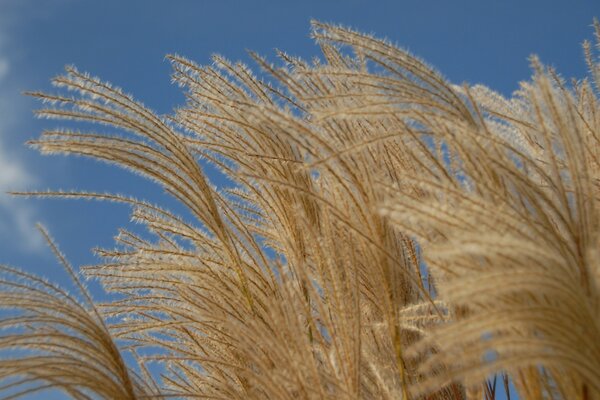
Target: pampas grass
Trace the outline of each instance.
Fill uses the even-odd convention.
[[[155,240],[122,229],[115,249],[98,251],[104,263],[82,268],[83,276],[98,279],[115,300],[96,304],[44,228],[40,229],[81,292],[75,296],[40,278],[9,267],[1,267],[1,306],[10,311],[1,322],[0,350],[15,352],[0,361],[1,390],[10,398],[53,386],[75,399],[203,398],[208,399],[490,399],[496,397],[496,373],[507,387],[511,380],[522,399],[600,399],[600,268],[598,259],[600,154],[599,65],[590,44],[583,44],[591,77],[570,83],[532,57],[533,77],[508,99],[484,86],[455,86],[423,61],[386,42],[344,28],[313,22],[312,36],[322,48],[323,60],[310,63],[282,53],[280,67],[252,53],[267,80],[259,79],[244,65],[216,57],[209,67],[172,55],[173,81],[184,89],[188,103],[169,117],[160,117],[119,89],[72,67],[53,81],[58,93],[29,93],[44,102],[39,117],[90,122],[120,129],[122,136],[65,130],[45,132],[30,144],[45,154],[78,154],[116,164],[156,182],[190,211],[189,221],[162,207],[119,195],[75,192],[16,193],[20,195],[89,198],[131,205],[133,220],[144,225]],[[228,188],[214,188],[197,159],[213,164],[234,183]]]

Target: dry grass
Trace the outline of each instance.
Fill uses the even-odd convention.
[[[83,303],[42,279],[3,266],[0,304],[12,314],[0,322],[8,333],[0,338],[0,349],[20,352],[0,362],[4,393],[59,387],[75,399],[205,398],[210,399],[493,399],[491,376],[498,373],[513,381],[522,399],[600,399],[600,286],[599,245],[600,114],[598,102],[600,67],[589,44],[584,44],[591,78],[569,84],[532,58],[533,78],[508,100],[485,87],[453,86],[424,62],[383,41],[342,28],[313,22],[313,35],[323,50],[324,61],[311,64],[281,53],[285,67],[277,67],[253,55],[272,83],[261,81],[244,66],[216,57],[212,66],[201,67],[179,56],[171,56],[174,81],[185,89],[188,104],[166,119],[158,116],[118,89],[71,68],[52,81],[64,94],[32,93],[49,106],[38,111],[40,117],[88,121],[121,129],[124,136],[68,131],[48,131],[31,144],[42,152],[84,155],[119,165],[151,179],[187,207],[196,220],[187,221],[158,206],[122,196],[86,193],[32,193],[28,195],[93,198],[130,204],[134,220],[146,225],[154,240],[121,230],[117,249],[97,251],[107,262],[83,268],[83,275],[98,279],[117,300],[95,305],[63,256],[51,245],[79,287]],[[236,184],[231,189],[213,188],[198,162],[198,156],[215,165]],[[160,363],[165,370],[160,376],[148,370],[148,362]],[[124,353],[136,362],[123,362]]]

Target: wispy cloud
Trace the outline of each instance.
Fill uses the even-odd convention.
[[[29,204],[22,201],[22,200],[10,197],[5,192],[24,189],[31,186],[35,181],[34,177],[26,168],[19,158],[11,154],[10,150],[6,148],[2,142],[0,142],[0,222],[0,236],[6,244],[6,241],[12,242],[22,250],[35,251],[40,250],[41,238],[34,228],[35,220],[35,209]],[[0,137],[4,136],[5,132],[0,121]]]
[[[11,63],[10,53],[7,49],[11,39],[9,32],[4,28],[10,25],[8,19],[15,14],[2,12],[4,8],[0,6],[0,59],[0,239],[4,244],[21,251],[38,251],[43,249],[41,237],[35,230],[36,211],[32,204],[17,198],[13,198],[6,194],[7,191],[28,189],[35,183],[36,179],[34,175],[26,166],[23,160],[23,153],[22,148],[17,148],[9,139],[9,134],[19,127],[18,119],[29,114],[27,110],[20,109],[21,102],[17,89],[18,75]]]

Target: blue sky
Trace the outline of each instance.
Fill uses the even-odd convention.
[[[128,209],[121,205],[69,201],[12,199],[4,193],[8,190],[31,189],[79,189],[127,193],[161,202],[166,199],[155,186],[116,168],[81,158],[45,157],[23,146],[23,142],[36,137],[42,130],[59,126],[56,122],[34,120],[32,111],[38,104],[21,95],[22,90],[50,90],[49,79],[61,72],[64,65],[71,64],[122,87],[159,113],[168,113],[183,100],[178,88],[170,83],[170,67],[163,57],[169,53],[179,53],[199,63],[208,63],[211,54],[219,53],[230,59],[248,61],[247,48],[273,59],[275,47],[306,58],[317,55],[317,49],[308,36],[310,19],[338,23],[387,38],[428,61],[454,83],[482,83],[507,94],[530,75],[527,57],[535,52],[546,63],[554,66],[566,77],[583,77],[586,72],[580,43],[592,37],[592,17],[600,17],[600,2],[596,0],[453,0],[390,1],[380,0],[305,0],[301,1],[165,0],[0,0],[0,263],[15,265],[49,276],[60,282],[66,282],[66,278],[32,226],[39,220],[47,226],[75,266],[96,262],[90,249],[97,246],[110,247],[118,227],[128,225]]]

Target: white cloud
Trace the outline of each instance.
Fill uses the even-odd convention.
[[[29,116],[29,112],[20,108],[21,100],[15,86],[18,77],[11,68],[10,59],[5,47],[11,41],[7,32],[0,31],[0,239],[4,248],[11,247],[21,251],[36,252],[44,249],[42,238],[35,228],[36,216],[36,211],[32,204],[21,199],[9,196],[6,192],[11,191],[25,190],[33,185],[36,180],[34,176],[24,164],[22,150],[11,145],[9,139],[9,133],[16,130],[19,125],[17,120]],[[5,22],[6,14],[4,18],[0,18],[0,22]],[[0,27],[6,25],[0,23]]]
[[[26,251],[36,251],[42,248],[42,242],[41,237],[35,229],[36,215],[35,209],[28,203],[24,202],[23,199],[11,197],[5,193],[9,191],[23,190],[30,186],[35,182],[35,178],[28,172],[26,168],[18,158],[10,154],[0,141],[0,219],[2,222],[0,225],[0,236],[4,243],[11,243],[21,250]],[[0,125],[0,139],[5,132]]]
[[[35,0],[0,0],[0,258],[4,249],[12,248],[24,252],[34,252],[47,251],[41,236],[35,227],[39,215],[33,203],[22,198],[9,196],[6,191],[25,191],[36,186],[37,179],[25,160],[27,154],[21,140],[14,140],[16,132],[22,132],[30,129],[31,111],[20,93],[26,86],[27,77],[19,76],[16,56],[27,50],[18,45],[18,37],[12,34],[12,30],[31,22],[38,18],[48,18],[60,7],[73,0],[49,0],[42,2]],[[0,262],[4,261],[3,256]]]

